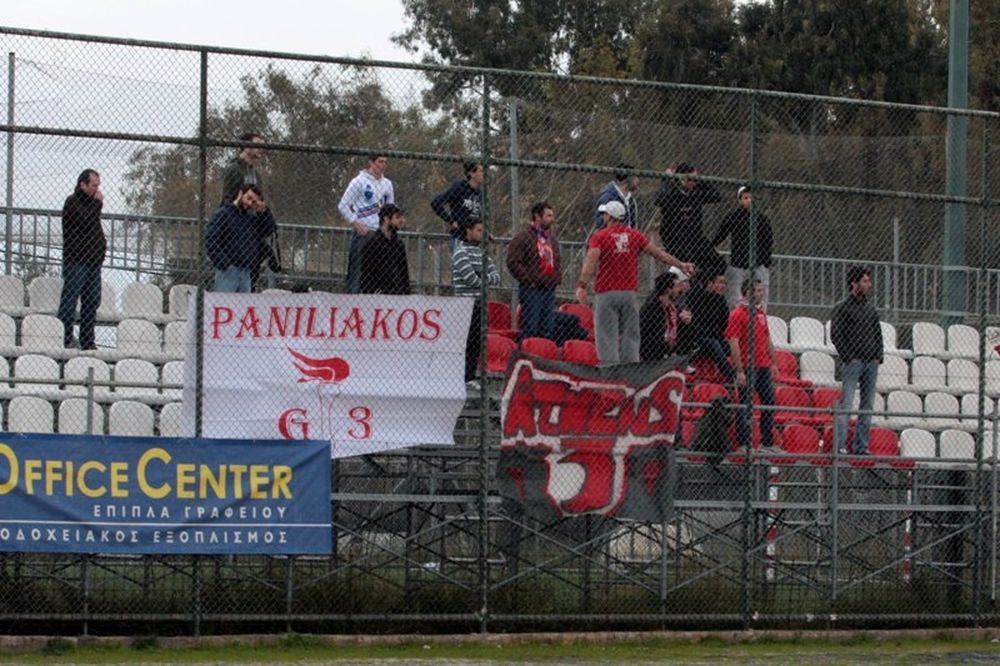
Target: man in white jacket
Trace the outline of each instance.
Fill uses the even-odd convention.
[[[370,234],[379,229],[379,211],[382,206],[395,202],[392,182],[384,176],[387,160],[384,155],[370,155],[368,168],[362,171],[350,182],[341,199],[338,208],[342,216],[352,228],[348,259],[346,287],[348,293],[360,293],[361,251]]]

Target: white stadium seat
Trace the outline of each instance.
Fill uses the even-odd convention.
[[[38,354],[26,354],[16,358],[14,366],[14,380],[36,380],[28,382],[22,381],[15,381],[14,389],[21,394],[35,395],[53,399],[60,399],[64,393],[59,389],[60,379],[59,365],[56,360],[50,357]],[[39,382],[37,380],[52,380]]]
[[[97,382],[109,382],[111,377],[110,368],[103,360],[89,356],[78,356],[68,360],[63,369],[63,379],[78,382],[86,382],[88,377],[88,370],[93,368],[93,379],[95,383],[93,394],[95,399],[101,401],[108,401],[110,388],[107,384],[98,385]],[[65,392],[69,395],[84,397],[87,393],[87,385],[78,383],[66,383]]]
[[[905,358],[900,356],[886,355],[883,359],[883,363],[879,366],[876,384],[877,390],[884,392],[905,389],[909,384],[909,365]]]
[[[836,380],[834,359],[828,354],[817,351],[807,351],[802,353],[799,359],[799,374],[801,379],[808,380],[817,386],[825,386],[840,387],[840,382]]]
[[[175,284],[170,289],[168,297],[168,313],[174,317],[181,319],[186,319],[188,315],[188,299],[196,293],[197,289],[196,285],[186,284]]]
[[[964,431],[953,429],[942,431],[940,437],[940,458],[944,459],[967,460],[975,460],[975,441],[973,437],[970,433]]]
[[[179,360],[166,362],[162,369],[162,376],[161,381],[163,385],[174,384],[183,385],[184,362]],[[181,400],[182,388],[162,388],[162,393],[166,396],[174,400]]]
[[[127,318],[140,318],[158,322],[164,320],[163,301],[163,292],[158,286],[147,283],[132,282],[127,285],[122,293],[122,315]]]
[[[135,318],[129,318],[120,322],[117,327],[117,342],[115,350],[120,357],[135,357],[155,360],[159,360],[162,356],[162,345],[160,331],[156,324],[147,320]]]
[[[115,322],[121,320],[121,314],[118,307],[117,300],[117,292],[112,284],[102,280],[101,291],[101,301],[97,313],[97,320],[107,322]]]
[[[108,429],[109,435],[141,437],[154,435],[154,426],[155,416],[153,410],[149,405],[139,402],[126,400],[111,403],[109,410]]]
[[[48,276],[40,276],[33,279],[28,286],[29,309],[33,312],[39,312],[55,315],[58,309],[63,282],[61,278]]]
[[[936,458],[936,442],[933,434],[925,430],[917,428],[909,428],[902,431],[900,435],[900,453],[901,457],[912,458]]]
[[[946,379],[947,374],[944,362],[939,358],[928,356],[918,356],[911,362],[911,389],[919,393],[925,393],[936,390],[942,390],[947,386]]]
[[[914,355],[923,355],[940,357],[944,355],[946,350],[945,343],[946,338],[944,330],[938,324],[927,322],[918,322],[913,325],[912,332],[912,346]]]
[[[951,394],[936,391],[927,394],[924,398],[924,418],[926,422],[926,427],[930,430],[942,430],[960,427],[959,417],[960,413],[960,407],[958,398]]]
[[[830,354],[835,353],[832,345],[827,344],[824,324],[814,317],[793,317],[789,323],[789,348],[795,352],[814,351],[819,351]]]
[[[159,382],[158,374],[155,366],[149,360],[130,358],[118,361],[114,367],[114,394],[116,399],[124,399],[148,401],[158,394],[157,386]],[[146,386],[123,386],[124,383],[132,383],[143,384]]]
[[[21,326],[21,346],[24,351],[44,353],[56,356],[65,356],[67,352],[64,348],[63,338],[64,334],[64,327],[62,323],[56,316],[49,314],[29,314],[24,317]]]
[[[104,410],[100,404],[89,402],[84,398],[68,398],[60,402],[58,413],[58,432],[64,434],[87,434],[100,435],[104,434]],[[92,430],[88,433],[87,424],[88,408],[91,412],[92,424]]]
[[[964,394],[970,392],[978,392],[979,388],[979,372],[977,364],[969,359],[959,358],[948,360],[946,371],[947,371],[947,383],[949,390],[959,394]]]
[[[174,321],[166,324],[164,331],[163,354],[166,359],[182,359],[186,356],[187,332],[188,321]]]
[[[780,317],[773,315],[768,315],[767,318],[770,336],[773,346],[777,349],[787,350],[789,346],[788,343],[788,327],[785,321]]]
[[[54,433],[54,412],[52,404],[47,400],[36,396],[22,395],[12,398],[8,407],[8,422],[7,431],[19,433]]]
[[[182,402],[171,402],[162,407],[159,417],[159,435],[165,437],[182,437],[187,436],[183,433],[182,422]]]
[[[955,324],[950,326],[947,331],[947,346],[946,355],[951,358],[979,359],[980,337],[978,331],[974,328],[970,326],[962,324]]]
[[[923,417],[923,404],[920,396],[912,392],[899,390],[890,392],[886,399],[886,411],[885,422],[888,427],[899,430],[900,429],[917,427],[922,428],[926,427]]]
[[[9,275],[0,275],[0,311],[14,317],[21,317],[29,311],[25,304],[25,291],[23,283],[21,279],[17,277]]]

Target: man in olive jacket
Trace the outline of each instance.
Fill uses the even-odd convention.
[[[508,247],[506,263],[508,270],[518,283],[518,296],[521,309],[521,318],[519,339],[530,337],[542,337],[552,339],[555,333],[555,291],[561,281],[561,271],[559,245],[551,229],[555,221],[554,209],[546,202],[539,202],[531,207],[531,223],[513,237]]]

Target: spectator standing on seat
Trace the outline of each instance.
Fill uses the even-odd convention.
[[[251,269],[259,263],[259,248],[262,239],[274,233],[275,223],[257,185],[245,184],[239,187],[233,201],[221,205],[213,214],[206,228],[206,243],[208,255],[215,269],[214,292],[248,293],[252,291]]]
[[[703,206],[721,201],[718,190],[711,183],[697,180],[698,170],[688,163],[682,163],[676,167],[676,179],[674,170],[668,169],[655,198],[656,205],[661,209],[660,237],[664,248],[680,260],[693,262],[700,266],[706,266],[720,259],[705,236],[703,228]]]
[[[849,293],[846,299],[834,307],[831,316],[830,335],[841,361],[841,394],[834,420],[834,435],[835,445],[839,453],[846,454],[849,417],[855,391],[860,389],[860,410],[852,452],[858,455],[867,455],[872,411],[879,367],[883,360],[883,342],[879,313],[868,298],[872,288],[871,270],[862,266],[852,266],[847,273]]]
[[[477,391],[480,387],[476,379],[481,348],[481,331],[480,322],[482,309],[483,265],[483,249],[481,245],[484,233],[483,223],[479,219],[469,217],[463,223],[463,235],[453,254],[453,289],[456,296],[472,297],[474,301],[471,321],[467,338],[464,376],[469,390]],[[485,281],[487,286],[497,286],[500,282],[499,272],[492,258],[487,253]]]
[[[373,294],[411,294],[411,289],[408,267],[406,248],[398,233],[405,223],[405,212],[394,204],[387,204],[379,210],[379,228],[364,245],[362,252],[360,293]]]
[[[629,164],[619,163],[616,168],[615,178],[604,186],[597,197],[595,208],[594,231],[599,230],[605,226],[604,215],[600,209],[602,205],[611,201],[617,201],[625,207],[626,213],[623,222],[627,227],[638,228],[639,220],[636,196],[640,181],[639,176],[628,174],[633,167]]]
[[[256,185],[263,193],[264,189],[262,181],[256,167],[263,155],[263,149],[255,145],[240,148],[238,154],[227,163],[222,179],[222,195],[220,205],[234,201],[240,185]],[[238,137],[239,141],[259,144],[264,142],[263,136],[256,132],[245,132]]]
[[[693,345],[699,349],[699,353],[707,355],[729,384],[735,382],[735,372],[729,360],[730,349],[725,334],[730,312],[724,295],[727,288],[727,278],[724,264],[717,263],[701,271],[697,284],[688,295],[687,304],[692,314],[692,331]]]
[[[773,378],[777,376],[777,365],[775,351],[771,341],[766,313],[762,308],[764,289],[760,281],[748,277],[740,288],[745,300],[730,313],[725,335],[730,345],[731,355],[736,373],[736,382],[743,390],[744,414],[738,414],[736,420],[738,444],[749,449],[751,442],[748,410],[752,398],[747,390],[748,376],[752,373],[754,391],[759,395],[761,406],[773,406],[775,402]],[[761,419],[762,446],[773,447],[774,410],[762,410]],[[750,344],[751,298],[754,300],[752,311],[754,330],[754,343]]]
[[[101,301],[101,269],[105,258],[107,245],[101,222],[101,215],[104,197],[99,173],[92,169],[85,169],[79,176],[73,193],[65,200],[62,212],[62,273],[63,283],[58,312],[58,316],[64,327],[64,347],[73,348],[76,343],[73,336],[73,322],[78,299],[80,304],[79,339],[80,350],[95,350],[95,331],[96,313]]]
[[[666,264],[672,265],[689,274],[695,271],[695,264],[681,261],[650,242],[639,230],[626,227],[623,221],[627,213],[624,205],[617,201],[610,201],[600,207],[605,217],[605,227],[591,235],[576,291],[576,299],[583,304],[588,304],[587,288],[596,271],[594,304],[595,336],[599,360],[603,365],[639,361],[640,334],[637,301],[639,259],[644,252]]]
[[[256,145],[241,148],[236,156],[227,163],[223,176],[221,205],[234,200],[241,185],[256,185],[262,194],[265,190],[257,166],[263,155],[263,149]],[[280,254],[276,227],[274,232],[262,240],[259,250],[259,259],[251,269],[251,291],[258,291],[260,284],[260,270],[262,262],[266,262],[273,274],[281,271]],[[245,132],[238,137],[241,142],[264,143],[264,136],[256,132]]]
[[[506,264],[509,272],[518,283],[518,298],[521,309],[519,340],[528,337],[541,337],[553,339],[555,331],[555,292],[561,281],[560,247],[552,229],[555,219],[554,209],[546,202],[538,202],[531,207],[531,222],[513,237],[508,246]]]
[[[692,313],[680,305],[679,301],[684,289],[683,285],[689,281],[688,275],[672,269],[657,276],[654,282],[654,286],[640,310],[640,360],[646,361],[662,359],[673,354],[685,354],[690,351],[691,335],[686,329],[692,328]]]
[[[764,288],[764,300],[762,305],[765,309],[769,300],[769,275],[772,262],[773,238],[772,228],[767,217],[753,208],[752,194],[749,187],[743,186],[737,189],[738,206],[723,219],[711,243],[714,248],[727,239],[731,238],[731,249],[730,264],[726,272],[727,290],[727,301],[730,308],[735,308],[740,300],[739,288],[745,278],[752,277],[760,280]],[[750,229],[755,222],[755,249],[753,261],[750,256]]]
[[[345,190],[337,208],[352,229],[348,254],[348,262],[346,274],[346,288],[348,293],[360,293],[361,257],[363,245],[379,227],[379,209],[383,206],[395,202],[392,182],[384,175],[388,159],[384,155],[370,154],[367,169],[360,171]]]
[[[434,196],[430,204],[435,214],[448,225],[449,239],[449,249],[453,254],[456,244],[461,240],[463,222],[469,218],[482,219],[482,195],[481,188],[484,176],[483,164],[476,162],[468,162],[463,165],[465,177],[452,183],[447,189]]]

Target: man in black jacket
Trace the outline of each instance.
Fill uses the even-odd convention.
[[[215,269],[214,292],[250,293],[252,289],[252,268],[259,264],[259,249],[261,240],[274,233],[275,223],[258,187],[254,185],[240,185],[233,201],[225,203],[214,212],[206,228],[206,245],[208,255]]]
[[[735,372],[729,360],[729,346],[724,334],[728,323],[729,311],[724,294],[727,286],[724,263],[714,263],[698,274],[697,284],[692,290],[687,300],[692,316],[692,328],[693,345],[710,358],[729,383],[735,382]]]
[[[680,298],[688,286],[689,277],[678,269],[672,269],[657,276],[654,282],[654,288],[640,309],[640,360],[644,361],[661,359],[674,354],[686,354],[691,351],[692,338],[689,332],[692,325],[692,313],[679,303]]]
[[[58,317],[64,326],[64,347],[74,347],[73,322],[77,300],[80,300],[80,320],[79,343],[81,349],[91,350],[96,348],[94,333],[96,313],[101,301],[101,269],[106,253],[106,241],[101,222],[103,199],[100,175],[94,169],[86,169],[79,175],[74,192],[65,201],[62,213],[63,247],[62,265],[63,284],[58,311]]]
[[[405,222],[405,212],[394,204],[388,204],[379,209],[379,228],[365,244],[362,250],[361,262],[360,293],[367,294],[411,294],[406,248],[402,240],[398,238],[398,232]]]
[[[718,190],[710,183],[697,180],[698,170],[690,164],[682,163],[675,170],[669,169],[655,197],[655,203],[661,210],[660,236],[665,250],[682,261],[690,261],[701,267],[717,261],[718,257],[706,238],[703,228],[703,206],[721,201]]]
[[[862,266],[852,266],[848,271],[847,276],[850,292],[846,299],[834,307],[831,317],[831,338],[841,360],[842,390],[834,421],[834,437],[837,450],[842,454],[848,453],[846,445],[849,415],[852,405],[855,390],[860,387],[859,415],[852,453],[863,455],[867,454],[871,417],[879,365],[883,359],[883,340],[878,312],[867,298],[872,289],[871,270]]]
[[[726,296],[729,308],[735,308],[740,302],[740,287],[744,279],[752,276],[760,281],[764,289],[764,298],[763,305],[766,309],[769,297],[769,273],[772,262],[773,234],[768,218],[753,208],[753,199],[749,187],[743,186],[737,189],[738,207],[725,217],[711,242],[713,248],[728,238],[731,238],[731,248],[730,265],[726,273],[728,287]],[[750,259],[750,244],[751,220],[755,221],[754,234],[754,260]]]
[[[482,219],[482,195],[481,188],[484,176],[483,165],[477,162],[468,162],[463,165],[465,178],[454,182],[447,189],[433,197],[430,205],[435,213],[448,225],[449,235],[449,250],[452,254],[457,243],[461,238],[463,225],[468,218]]]
[[[222,177],[223,183],[221,205],[233,202],[241,185],[255,185],[262,193],[264,189],[261,177],[256,168],[263,155],[263,149],[255,145],[240,148],[237,155],[228,162]],[[259,261],[250,269],[251,289],[257,291],[259,287],[261,263],[265,261],[273,274],[281,271],[280,250],[275,226],[275,232],[261,239],[259,250]],[[240,141],[259,144],[264,142],[264,138],[259,132],[244,132],[238,137]]]

